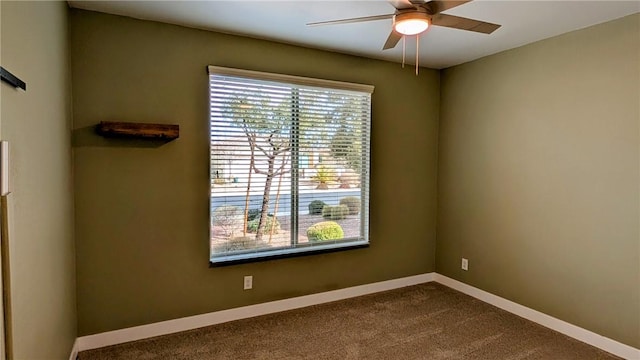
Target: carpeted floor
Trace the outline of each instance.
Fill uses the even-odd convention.
[[[78,356],[80,360],[153,359],[328,359],[344,360],[351,359],[544,359],[617,359],[617,357],[548,329],[436,283],[428,283],[346,300],[222,324],[171,335],[82,352]]]

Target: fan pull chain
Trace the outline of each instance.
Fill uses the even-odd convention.
[[[418,76],[419,70],[419,64],[418,66],[419,60],[419,35],[420,34],[416,35],[416,76]]]
[[[402,68],[406,67],[405,66],[405,61],[406,43],[406,36],[402,36],[403,45],[402,56]]]

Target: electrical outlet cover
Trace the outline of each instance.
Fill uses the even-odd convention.
[[[462,270],[468,271],[468,259],[464,258],[462,258],[461,265]]]
[[[243,289],[246,290],[252,289],[253,276],[244,276],[244,278]]]

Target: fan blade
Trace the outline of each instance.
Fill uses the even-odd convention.
[[[432,24],[434,25],[465,30],[488,34],[490,34],[501,26],[501,25],[480,21],[451,15],[443,14],[437,14],[432,17]]]
[[[436,14],[450,9],[472,1],[473,0],[433,0],[429,2],[422,5],[426,10],[430,14]]]
[[[388,0],[389,3],[397,9],[400,10],[411,9],[415,9],[415,7],[411,0]]]
[[[399,33],[393,30],[392,30],[386,42],[383,47],[383,50],[394,48],[402,37],[402,34]]]
[[[320,22],[308,23],[307,26],[315,26],[328,25],[341,24],[361,22],[389,19],[393,18],[394,14],[389,14],[387,15],[382,15],[362,17],[337,20],[325,21]]]

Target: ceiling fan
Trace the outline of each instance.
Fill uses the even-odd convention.
[[[472,1],[472,0],[387,0],[396,9],[393,14],[389,14],[354,18],[308,23],[308,26],[330,25],[393,19],[392,29],[382,49],[383,50],[394,48],[405,35],[418,35],[424,32],[432,25],[453,28],[480,33],[489,34],[498,29],[501,25],[442,13],[442,12]],[[418,48],[416,54],[416,76],[418,73]],[[403,43],[403,68],[404,64],[404,41]],[[418,38],[415,45],[419,46]]]
[[[308,26],[330,25],[380,20],[389,19],[393,19],[393,25],[389,36],[383,47],[383,50],[394,48],[404,35],[417,35],[427,30],[430,25],[440,26],[481,33],[490,34],[500,27],[500,25],[467,18],[444,14],[442,12],[472,1],[473,0],[433,0],[429,1],[421,0],[388,0],[396,9],[393,14],[380,15],[345,19],[318,22],[308,23]]]

